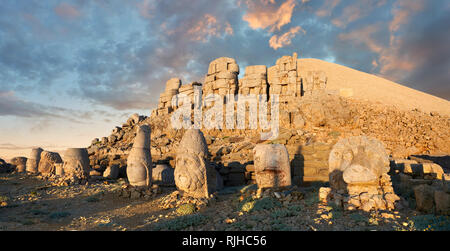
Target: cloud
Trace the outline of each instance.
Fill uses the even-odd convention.
[[[318,9],[315,13],[317,16],[321,17],[325,17],[330,16],[335,7],[342,1],[340,0],[326,0],[323,5],[323,6]]]
[[[398,0],[394,5],[392,12],[393,17],[394,17],[389,26],[389,31],[390,29],[391,33],[396,32],[400,27],[401,26],[408,23],[412,16],[413,15],[418,12],[422,10],[423,10],[426,1],[424,0]]]
[[[302,31],[305,35],[306,33],[307,32],[300,27],[301,26],[295,26],[297,27],[292,27],[289,31],[285,33],[280,36],[275,35],[270,38],[269,43],[270,47],[276,50],[285,46],[291,44],[291,41],[299,31]]]
[[[67,3],[61,3],[55,7],[55,13],[61,17],[66,18],[72,19],[77,18],[81,15],[80,11],[74,6]]]
[[[262,0],[258,1],[246,1],[248,8],[247,13],[243,16],[243,20],[247,22],[252,29],[264,29],[268,28],[270,32],[274,32],[275,30],[279,30],[285,25],[290,23],[293,11],[296,5],[295,0],[287,0],[279,6],[272,0]]]
[[[216,17],[210,14],[205,14],[202,19],[197,21],[192,28],[188,29],[187,33],[191,40],[198,41],[205,43],[212,37],[219,37],[223,33],[229,35],[233,35],[233,30],[229,22],[227,22],[223,25],[217,21]]]

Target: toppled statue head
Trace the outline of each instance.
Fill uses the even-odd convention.
[[[351,137],[341,140],[335,145],[330,153],[329,159],[330,185],[336,189],[345,189],[347,184],[362,184],[375,183],[381,176],[389,171],[389,160],[386,151],[381,142],[375,139],[364,136],[360,136],[358,137]]]

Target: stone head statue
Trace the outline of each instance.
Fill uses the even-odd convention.
[[[37,173],[38,171],[38,167],[40,159],[41,154],[43,150],[42,148],[33,148],[28,159],[26,163],[26,171],[32,173]]]
[[[176,164],[174,176],[176,187],[181,191],[187,195],[198,198],[203,197],[208,197],[210,193],[216,189],[216,172],[210,165],[208,159],[208,150],[205,138],[200,130],[196,129],[192,129],[186,131],[179,145],[176,158]]]
[[[64,163],[63,165],[64,175],[75,177],[79,179],[86,179],[89,175],[89,158],[87,150],[84,148],[68,148],[64,155]]]
[[[278,187],[291,186],[291,178],[290,165],[289,158],[287,150],[285,146],[280,144],[258,144],[253,150],[256,182],[259,188]]]
[[[360,136],[356,137],[351,137],[341,140],[335,145],[330,153],[329,158],[330,185],[337,189],[345,189],[346,184],[366,184],[376,182],[381,176],[389,171],[389,160],[386,151],[381,142],[373,138],[369,138],[365,136]]]
[[[151,130],[148,125],[143,125],[137,127],[137,133],[133,143],[133,146],[128,157],[127,162],[127,176],[129,183],[133,186],[143,187],[146,186],[151,186],[152,170],[152,160],[150,150],[150,136]]]

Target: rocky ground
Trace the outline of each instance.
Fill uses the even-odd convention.
[[[180,199],[175,187],[160,187],[148,196],[135,196],[126,192],[127,182],[123,179],[114,180],[92,181],[84,185],[58,186],[42,177],[9,173],[0,175],[0,230],[116,230],[120,231],[135,230],[265,230],[273,231],[286,230],[319,231],[328,230],[361,231],[450,230],[450,217],[430,214],[422,214],[414,210],[415,204],[413,196],[405,196],[401,207],[393,211],[364,212],[360,211],[344,211],[339,208],[322,204],[319,200],[318,193],[321,184],[304,187],[295,187],[282,191],[266,191],[256,197],[255,185],[226,188],[207,201]]]

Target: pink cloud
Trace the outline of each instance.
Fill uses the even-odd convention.
[[[269,28],[269,31],[272,32],[276,30],[280,30],[283,26],[290,23],[293,11],[296,5],[295,0],[287,0],[278,7],[274,0],[267,0],[251,1],[247,0],[246,3],[248,7],[248,12],[243,16],[243,20],[248,22],[249,26],[253,29],[264,29]]]
[[[270,38],[269,43],[270,47],[276,50],[285,46],[291,44],[291,40],[295,37],[298,32],[301,31],[305,34],[306,34],[306,31],[301,28],[300,26],[297,26],[292,28],[287,32],[285,33],[280,36],[275,35]]]

